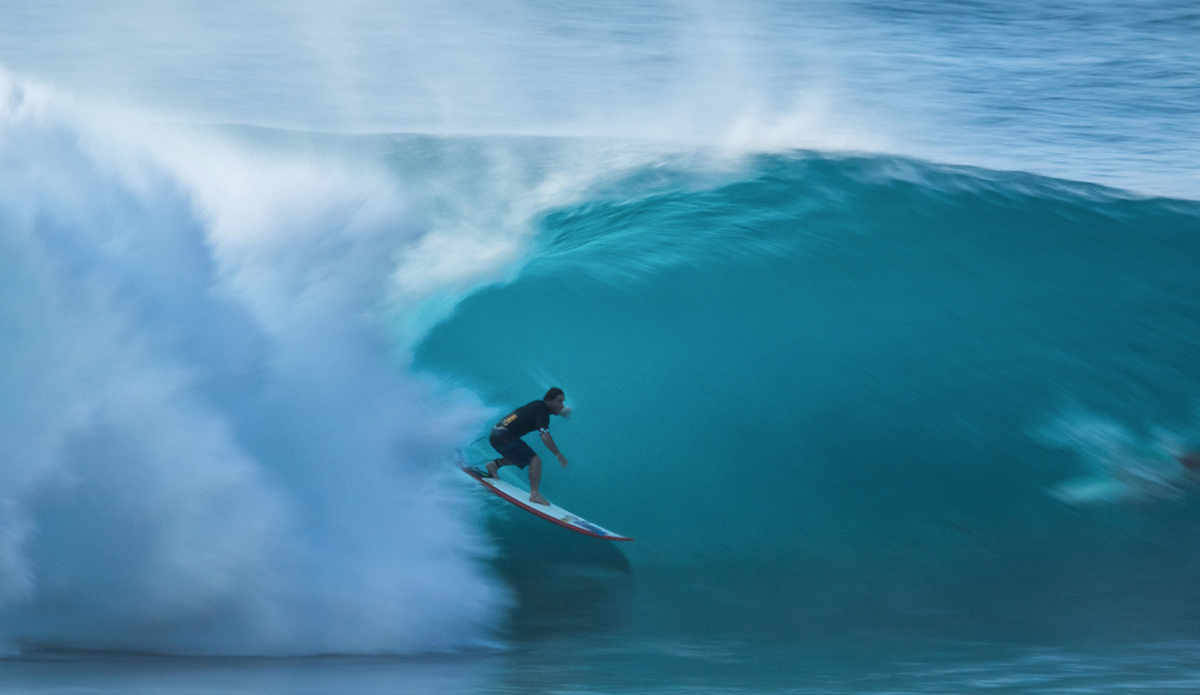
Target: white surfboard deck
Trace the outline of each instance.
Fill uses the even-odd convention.
[[[529,492],[497,478],[485,477],[479,469],[460,463],[460,468],[470,476],[481,483],[485,488],[514,505],[551,522],[575,532],[594,537],[612,541],[632,541],[632,538],[622,536],[592,523],[553,504],[547,505],[536,504],[529,501]]]

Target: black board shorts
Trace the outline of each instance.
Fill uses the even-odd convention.
[[[529,445],[504,428],[494,428],[489,438],[490,445],[505,459],[523,469],[528,465],[536,454]]]

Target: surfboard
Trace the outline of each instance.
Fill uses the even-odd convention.
[[[529,492],[497,478],[485,477],[477,468],[460,463],[460,468],[467,474],[482,484],[485,488],[510,503],[535,515],[569,530],[589,536],[612,541],[631,541],[635,539],[617,534],[590,522],[555,505],[539,505],[528,501]]]

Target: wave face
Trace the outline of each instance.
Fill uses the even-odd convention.
[[[53,97],[4,81],[0,86],[0,565],[0,637],[13,646],[214,654],[392,653],[460,648],[485,641],[508,596],[479,565],[488,550],[472,522],[472,508],[447,482],[439,461],[485,413],[475,397],[408,374],[384,337],[379,310],[398,257],[429,230],[399,196],[392,180],[379,172],[269,154],[201,133],[182,135],[150,126],[80,120]]]
[[[813,615],[857,616],[897,624],[914,621],[1048,624],[1052,626],[1143,625],[1147,612],[1190,620],[1197,618],[1196,481],[1171,457],[1200,442],[1196,410],[1200,371],[1194,352],[1200,339],[1200,205],[1020,174],[938,166],[900,158],[793,154],[755,157],[724,170],[678,163],[633,168],[591,189],[582,201],[543,213],[535,250],[513,281],[480,289],[429,334],[418,350],[418,365],[474,389],[501,409],[521,404],[557,384],[576,412],[552,428],[572,467],[545,474],[542,491],[571,510],[638,539],[623,549],[644,580],[647,613],[676,626],[742,625],[758,633],[785,624],[829,627]]]

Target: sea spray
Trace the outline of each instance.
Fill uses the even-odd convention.
[[[206,654],[400,653],[451,649],[483,643],[506,605],[506,591],[486,576],[478,562],[486,553],[467,498],[447,482],[440,465],[485,411],[473,396],[406,373],[404,360],[384,340],[377,312],[402,252],[426,233],[387,175],[300,160],[261,158],[205,134],[170,134],[167,128],[104,123],[46,100],[32,107],[23,85],[8,81],[0,121],[0,281],[4,290],[0,527],[0,593],[4,614],[0,635],[14,645]]]

